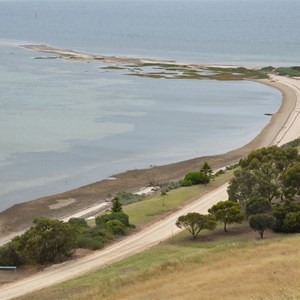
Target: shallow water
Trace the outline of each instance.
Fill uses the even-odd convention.
[[[23,43],[47,43],[54,46],[105,54],[135,55],[187,61],[222,63],[269,64],[293,64],[298,61],[300,50],[300,32],[292,28],[299,28],[299,18],[296,18],[299,4],[295,1],[219,1],[96,1],[0,1],[0,141],[0,209],[6,208],[15,203],[62,191],[98,180],[126,170],[173,162],[199,156],[219,153],[236,148],[248,142],[270,121],[264,114],[276,112],[280,104],[280,93],[272,88],[251,82],[228,82],[139,78],[125,75],[126,71],[111,71],[102,69],[100,63],[71,62],[54,59],[33,59],[45,55],[25,50],[16,46]]]

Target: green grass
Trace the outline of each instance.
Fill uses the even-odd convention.
[[[177,209],[181,206],[194,200],[200,197],[209,191],[225,183],[232,177],[233,171],[229,171],[224,174],[216,178],[209,184],[207,186],[203,185],[197,185],[189,187],[183,187],[172,190],[167,193],[167,196],[164,196],[164,207],[163,204],[163,197],[158,193],[148,196],[142,201],[137,202],[127,205],[123,207],[124,212],[129,215],[130,222],[138,227],[142,226],[149,222],[152,222],[162,217],[166,213],[173,211]]]

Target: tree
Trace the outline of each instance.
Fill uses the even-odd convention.
[[[252,229],[259,232],[261,239],[263,239],[265,230],[273,228],[275,223],[275,219],[273,216],[265,214],[256,214],[258,215],[251,216],[249,220],[249,224]]]
[[[33,222],[34,226],[29,229],[22,235],[13,240],[17,246],[17,251],[21,252],[26,257],[40,264],[45,264],[71,255],[75,247],[76,231],[72,225],[58,220],[52,220],[41,217],[42,218],[35,218]]]
[[[280,232],[291,233],[300,232],[300,203],[289,201],[285,201],[285,203],[281,205],[282,204],[278,204],[274,207],[273,212],[273,216],[275,217],[276,221],[274,228],[275,232]]]
[[[270,212],[272,209],[272,207],[270,203],[267,199],[259,198],[252,198],[254,199],[250,199],[246,204],[246,214],[248,218],[251,215],[266,213]]]
[[[211,178],[213,172],[211,166],[206,162],[205,161],[202,167],[201,166],[200,172],[201,172],[210,178]]]
[[[242,213],[240,209],[240,205],[238,203],[231,201],[227,200],[229,201],[221,201],[211,207],[208,211],[211,214],[216,218],[216,220],[224,223],[224,231],[227,232],[227,224],[236,223],[240,223],[242,222],[244,218],[244,214]]]
[[[206,184],[210,182],[210,180],[209,176],[202,172],[197,171],[193,171],[186,174],[182,183],[183,186],[189,186],[199,184]]]
[[[300,194],[300,162],[296,162],[296,163],[292,165],[288,168],[287,169],[284,175],[284,182],[286,186],[290,186],[291,187],[295,190],[297,194]]]
[[[229,198],[233,201],[239,201],[244,208],[248,200],[255,198],[266,198],[271,204],[274,199],[279,198],[285,200],[294,196],[291,189],[287,184],[290,181],[285,178],[285,174],[292,165],[300,161],[300,157],[298,153],[297,149],[289,147],[283,148],[275,146],[252,151],[246,158],[240,160],[240,170],[235,171],[234,177],[230,182],[228,189]],[[293,173],[298,173],[294,171]]]
[[[186,215],[183,215],[178,218],[176,222],[176,226],[180,228],[184,228],[189,231],[192,235],[194,240],[195,239],[196,239],[201,230],[206,229],[211,230],[215,229],[216,225],[216,221],[214,217],[210,215],[203,215],[195,212],[191,212]]]
[[[161,196],[163,200],[163,204],[162,204],[164,207],[165,203],[165,197],[168,196],[167,191],[162,191],[160,195]]]
[[[114,199],[112,201],[112,205],[111,212],[114,213],[123,212],[122,205],[119,197],[114,197]]]
[[[242,170],[238,170],[234,171],[234,177],[230,180],[229,185],[227,190],[228,196],[231,201],[234,201],[239,203],[244,210],[248,200],[252,197],[258,197],[260,196],[253,191],[253,187],[255,186],[256,181],[254,177],[251,173],[246,170],[240,169]]]

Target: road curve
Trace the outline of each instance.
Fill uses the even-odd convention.
[[[141,231],[92,254],[82,258],[50,267],[44,271],[36,274],[25,279],[17,281],[7,285],[1,286],[0,295],[0,299],[11,299],[43,288],[78,276],[113,262],[118,261],[125,257],[145,250],[153,246],[177,233],[182,230],[175,226],[175,222],[180,215],[193,211],[201,213],[207,213],[208,208],[217,202],[227,199],[227,183],[204,196],[164,219]]]

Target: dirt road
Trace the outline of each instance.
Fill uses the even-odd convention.
[[[42,272],[30,277],[1,287],[0,296],[0,300],[9,299],[26,294],[50,285],[61,282],[105,265],[121,259],[128,256],[145,250],[153,246],[179,232],[181,230],[175,226],[175,222],[180,215],[185,214],[191,211],[196,211],[202,213],[206,213],[208,209],[216,202],[227,199],[227,183],[217,189],[201,198],[177,212],[154,224],[148,228],[137,233],[92,254],[74,261],[65,262],[65,263],[51,267]]]

